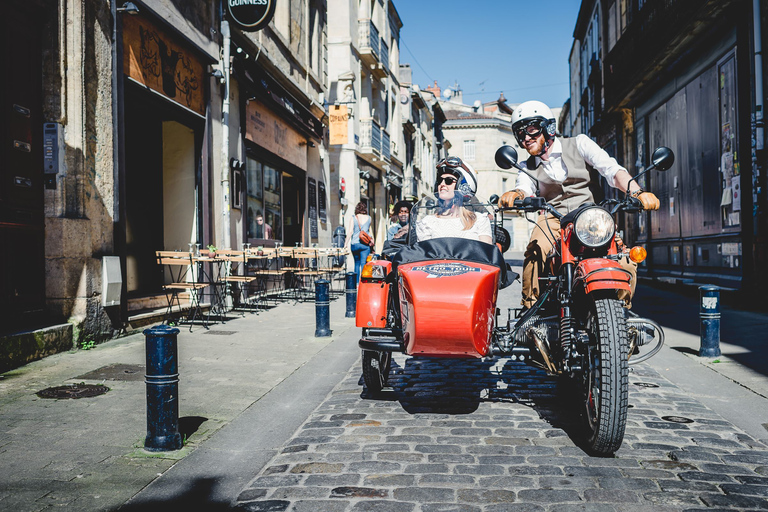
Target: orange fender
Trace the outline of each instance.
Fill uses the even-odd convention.
[[[628,271],[624,270],[617,261],[601,258],[589,258],[578,263],[575,276],[577,280],[583,281],[586,293],[590,293],[597,290],[604,290],[609,289],[630,291],[630,282],[631,276]]]
[[[357,289],[356,312],[356,326],[363,328],[386,328],[388,296],[389,286],[382,281],[364,281],[359,284]],[[383,260],[378,260],[370,262],[372,264],[385,266],[387,275],[391,269],[391,262]]]

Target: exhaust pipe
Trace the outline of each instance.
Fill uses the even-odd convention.
[[[560,373],[556,368],[550,357],[546,340],[542,338],[541,334],[535,328],[530,328],[527,332],[529,336],[533,339],[536,348],[541,355],[545,366],[542,368],[555,375]]]

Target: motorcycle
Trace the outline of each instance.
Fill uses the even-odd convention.
[[[626,256],[637,264],[645,259],[645,249],[639,246],[628,250],[616,237],[614,215],[620,211],[627,213],[642,211],[639,201],[628,194],[622,199],[610,199],[599,204],[587,204],[564,216],[539,196],[517,200],[512,208],[499,208],[496,201],[463,205],[476,216],[494,216],[497,229],[502,222],[504,210],[517,210],[529,213],[545,211],[561,220],[561,237],[540,278],[540,296],[530,309],[509,308],[505,322],[496,306],[498,291],[517,279],[496,245],[464,238],[425,238],[423,228],[430,216],[438,215],[444,207],[439,199],[425,198],[413,207],[407,239],[364,266],[357,294],[356,325],[361,328],[362,372],[367,391],[376,395],[386,386],[394,351],[415,357],[456,358],[508,357],[542,369],[563,379],[578,391],[587,449],[595,455],[611,455],[621,446],[625,432],[628,403],[628,365],[646,360],[660,350],[665,336],[656,322],[627,313],[617,292],[630,290],[630,275],[619,263]],[[517,162],[517,152],[505,145],[496,152],[496,164],[505,169],[515,168],[528,174]],[[675,160],[672,151],[662,147],[653,152],[651,169],[666,171]]]

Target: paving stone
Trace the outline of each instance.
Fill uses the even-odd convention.
[[[468,475],[444,474],[423,474],[418,479],[418,484],[427,484],[431,486],[440,485],[446,485],[459,487],[460,486],[474,486],[476,481],[475,477]]]
[[[338,475],[316,474],[312,474],[307,476],[304,484],[308,486],[334,487],[343,486],[352,486],[358,484],[362,478],[357,474],[342,474]]]
[[[482,465],[487,464],[512,465],[519,465],[525,463],[525,458],[521,456],[497,455],[482,455],[477,457],[478,463]]]
[[[237,498],[237,502],[244,501],[250,501],[259,499],[264,498],[267,494],[267,489],[246,489],[240,493]]]
[[[393,496],[396,500],[422,502],[455,502],[455,490],[438,487],[409,487],[407,488],[396,488],[393,492]]]
[[[320,511],[325,512],[345,512],[350,505],[348,501],[344,500],[301,500],[294,502],[292,512],[316,512]]]
[[[414,503],[406,503],[394,501],[362,501],[354,504],[352,510],[356,512],[410,512],[415,510],[416,506]]]
[[[502,475],[506,473],[504,466],[494,465],[457,465],[453,470],[458,474],[481,475]]]
[[[236,510],[241,510],[247,512],[281,512],[286,511],[291,504],[289,501],[279,500],[266,500],[264,501],[257,501],[245,503],[241,503],[237,505]]]
[[[312,473],[340,473],[344,465],[339,463],[335,464],[332,464],[320,462],[311,462],[313,463],[299,464],[291,468],[290,472],[295,474]]]
[[[466,504],[444,504],[436,503],[434,504],[430,504],[422,505],[421,512],[481,512],[482,508]]]
[[[563,470],[566,475],[571,476],[596,477],[611,478],[617,478],[622,476],[621,472],[618,468],[602,467],[567,466],[564,466]]]
[[[573,502],[577,502],[581,501],[578,492],[573,490],[538,489],[526,489],[518,492],[518,501],[528,501],[540,503],[552,503]]]
[[[542,512],[546,509],[539,505],[531,503],[514,503],[510,504],[497,504],[484,507],[484,512]]]
[[[716,473],[711,473],[696,471],[686,471],[678,474],[678,477],[685,481],[697,481],[720,482],[734,482],[734,478],[727,475]],[[737,479],[746,478],[750,478],[748,477],[737,477]],[[768,479],[765,480],[768,484]]]
[[[680,492],[674,492],[667,491],[663,492],[644,492],[642,497],[651,502],[668,506],[687,507],[701,504],[700,503],[698,495]]]
[[[699,497],[703,503],[709,507],[720,507],[737,509],[738,510],[751,509],[768,510],[768,502],[762,498],[735,495],[711,494],[704,494]]]
[[[327,498],[330,491],[328,488],[319,487],[303,486],[301,487],[288,487],[275,489],[268,497],[272,500],[289,500],[313,498]]]
[[[508,472],[512,475],[527,475],[531,476],[556,475],[563,475],[564,473],[562,467],[552,466],[538,466],[522,465],[520,466],[513,466],[508,468]]]
[[[640,501],[640,495],[636,492],[625,490],[603,489],[585,489],[583,495],[585,500],[589,502],[612,503],[635,503]]]
[[[432,463],[452,463],[456,464],[461,463],[476,463],[476,458],[472,455],[464,454],[466,455],[448,454],[429,454],[428,457],[428,461]]]
[[[386,489],[379,489],[366,487],[346,486],[341,487],[337,487],[331,490],[330,498],[378,498],[380,499],[389,497],[389,491]]]
[[[419,462],[425,459],[425,455],[417,453],[397,452],[393,452],[389,453],[385,452],[385,453],[377,453],[377,459],[381,461],[409,462]]]
[[[507,503],[514,502],[516,497],[514,492],[505,490],[487,489],[461,489],[457,491],[457,500],[463,502],[480,504],[497,503]]]
[[[707,492],[717,492],[718,490],[716,485],[712,483],[700,481],[663,480],[658,482],[662,490],[663,491],[686,492],[694,492],[698,493]]]
[[[418,452],[432,454],[436,453],[447,454],[458,454],[462,452],[461,446],[456,446],[441,444],[417,444],[414,449]]]
[[[405,487],[414,485],[416,481],[416,476],[412,475],[390,474],[391,475],[373,474],[364,476],[364,484],[383,487]]]
[[[768,497],[768,486],[764,485],[736,484],[721,484],[720,487],[725,494],[734,495],[744,495],[751,496]]]

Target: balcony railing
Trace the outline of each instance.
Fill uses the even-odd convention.
[[[378,30],[370,19],[361,19],[358,23],[359,32],[358,33],[358,49],[363,60],[370,65],[374,65],[378,63],[380,59],[380,39]]]
[[[385,69],[389,72],[389,49],[387,43],[386,45],[383,39],[380,42],[380,60]]]

